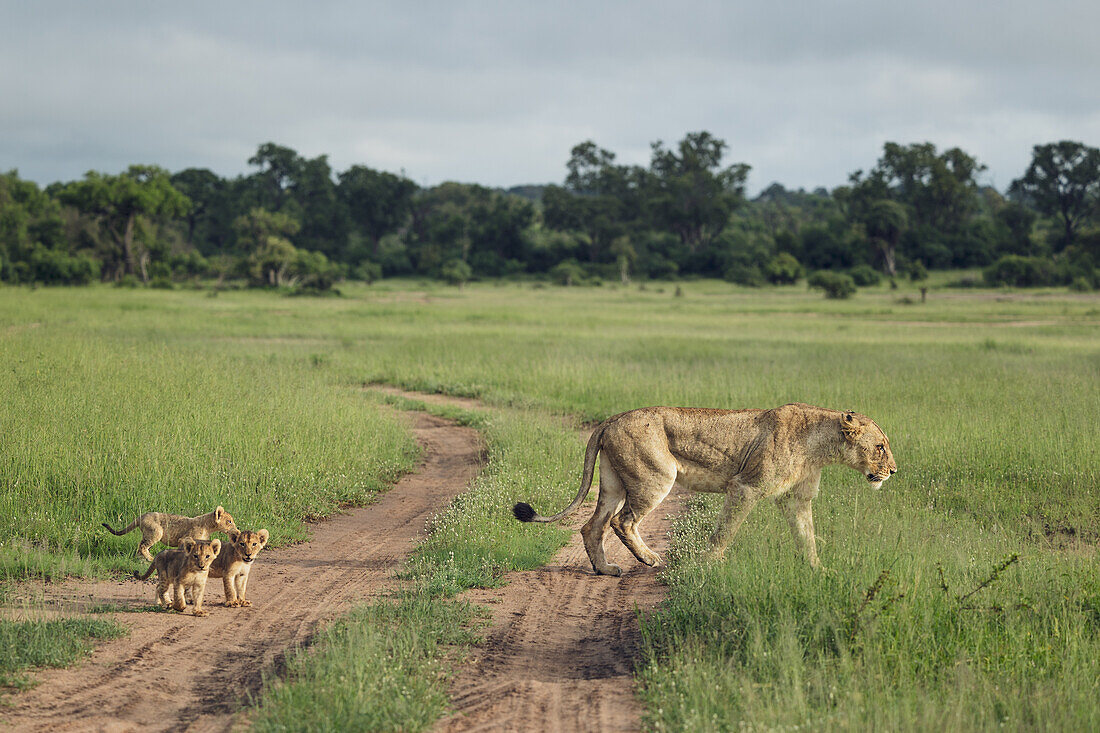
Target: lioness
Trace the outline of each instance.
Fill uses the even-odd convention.
[[[144,574],[134,573],[134,577],[145,581],[155,569],[158,574],[157,602],[165,608],[170,606],[181,612],[186,609],[186,597],[194,600],[194,616],[205,616],[209,613],[201,608],[209,570],[211,565],[222,549],[220,540],[196,540],[188,537],[182,539],[178,549],[167,549],[158,553]]]
[[[152,562],[153,557],[149,550],[159,540],[171,547],[176,547],[184,537],[207,540],[213,530],[228,533],[237,529],[232,516],[219,505],[213,512],[193,517],[157,512],[149,512],[140,516],[122,530],[115,530],[105,522],[101,525],[116,536],[122,536],[140,526],[142,534],[142,539],[139,545],[139,551],[144,558]]]
[[[710,540],[709,557],[721,557],[746,516],[760,499],[774,498],[785,515],[798,546],[813,567],[820,567],[816,550],[811,504],[818,492],[822,467],[840,463],[861,472],[876,490],[897,470],[887,437],[875,422],[863,415],[795,403],[771,409],[726,410],[659,407],[641,408],[616,415],[599,424],[588,441],[580,490],[570,506],[550,517],[539,516],[529,504],[517,503],[512,510],[518,520],[528,522],[553,522],[573,513],[582,502],[591,486],[597,453],[600,459],[600,487],[596,509],[581,531],[588,556],[597,574],[621,575],[621,568],[607,562],[602,541],[609,525],[638,561],[654,567],[661,558],[646,546],[638,534],[639,523],[670,493],[674,483],[691,490],[726,494],[724,506]]]
[[[257,531],[243,531],[230,534],[230,540],[212,564],[209,571],[209,578],[222,578],[226,607],[246,607],[252,604],[245,597],[246,589],[252,564],[269,539],[269,533],[265,528]]]

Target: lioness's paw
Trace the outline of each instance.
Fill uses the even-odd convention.
[[[252,605],[251,601],[244,600],[240,600],[239,605],[242,607],[248,607],[252,606]]]
[[[200,617],[204,617],[209,615],[209,612],[206,610],[195,610],[193,613],[194,616]]]
[[[622,570],[620,566],[612,564],[609,564],[604,567],[596,570],[597,574],[613,576],[617,577],[622,575]]]
[[[654,567],[658,566],[662,564],[662,559],[660,555],[653,553],[652,555],[643,560],[643,563],[650,567]]]

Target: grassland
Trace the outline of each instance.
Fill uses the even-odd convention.
[[[0,365],[11,377],[0,382],[2,565],[9,573],[128,568],[133,543],[102,536],[95,528],[149,505],[197,512],[212,501],[233,508],[240,524],[265,523],[287,538],[302,536],[300,518],[362,499],[409,464],[414,449],[396,424],[353,388],[369,380],[480,397],[491,405],[517,408],[521,417],[484,424],[495,451],[483,492],[455,505],[420,556],[423,577],[442,596],[466,585],[492,583],[502,569],[537,563],[561,540],[545,529],[508,526],[508,505],[520,497],[553,507],[573,493],[581,451],[554,419],[522,419],[523,410],[596,419],[639,405],[769,406],[799,400],[871,414],[889,434],[901,471],[877,494],[841,468],[826,472],[816,514],[826,574],[812,574],[797,562],[786,529],[768,506],[753,513],[723,565],[704,566],[692,559],[715,507],[704,500],[680,527],[669,573],[670,604],[646,625],[646,656],[639,672],[653,729],[1010,727],[1096,728],[1100,723],[1100,578],[1094,549],[1100,534],[1097,446],[1100,442],[1100,300],[1096,296],[933,289],[924,305],[915,291],[865,290],[849,301],[830,302],[800,288],[755,291],[706,282],[664,287],[567,289],[485,284],[458,290],[403,283],[349,289],[342,299],[289,299],[267,294],[88,290],[0,289]],[[1017,557],[985,587],[996,566]]]

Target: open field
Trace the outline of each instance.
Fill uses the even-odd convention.
[[[814,574],[800,564],[777,512],[763,505],[750,517],[723,564],[705,567],[693,559],[715,506],[704,500],[674,537],[667,608],[646,623],[646,649],[640,672],[649,725],[655,729],[811,726],[821,728],[981,726],[1091,728],[1100,724],[1100,579],[1095,548],[1100,535],[1100,424],[1100,297],[1069,294],[933,289],[924,305],[913,290],[868,289],[849,301],[831,302],[799,288],[753,290],[700,282],[646,287],[571,289],[482,284],[460,290],[403,283],[348,288],[345,298],[316,300],[239,292],[12,289],[0,289],[0,365],[9,377],[0,382],[2,566],[9,575],[131,569],[137,537],[113,538],[98,529],[100,521],[123,523],[146,507],[198,513],[222,502],[244,527],[263,524],[284,541],[307,536],[299,520],[362,500],[411,465],[416,449],[399,424],[353,388],[371,380],[479,397],[489,403],[595,419],[647,403],[754,408],[801,401],[865,412],[888,432],[901,470],[877,494],[843,468],[826,471],[815,513],[826,574]],[[486,489],[445,517],[418,561],[439,594],[492,583],[506,570],[540,563],[561,543],[560,532],[510,522],[510,501],[524,499],[551,510],[574,492],[582,455],[566,425],[497,420]],[[1018,557],[984,587],[995,566]]]

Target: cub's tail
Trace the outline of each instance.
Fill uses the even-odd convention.
[[[513,514],[520,522],[533,522],[544,523],[553,522],[563,518],[574,512],[581,504],[587,495],[592,483],[597,455],[601,448],[601,442],[607,423],[603,423],[594,431],[587,444],[583,474],[580,487],[577,494],[571,504],[558,513],[547,517],[539,515],[530,504],[523,502],[516,503],[513,508]]]
[[[146,580],[154,572],[155,568],[155,563],[151,563],[147,571],[143,575],[136,571],[132,572],[134,577],[139,580]]]
[[[121,536],[127,534],[138,526],[138,520],[134,520],[130,525],[121,530],[116,530],[106,523],[102,523],[102,526],[116,536]]]

